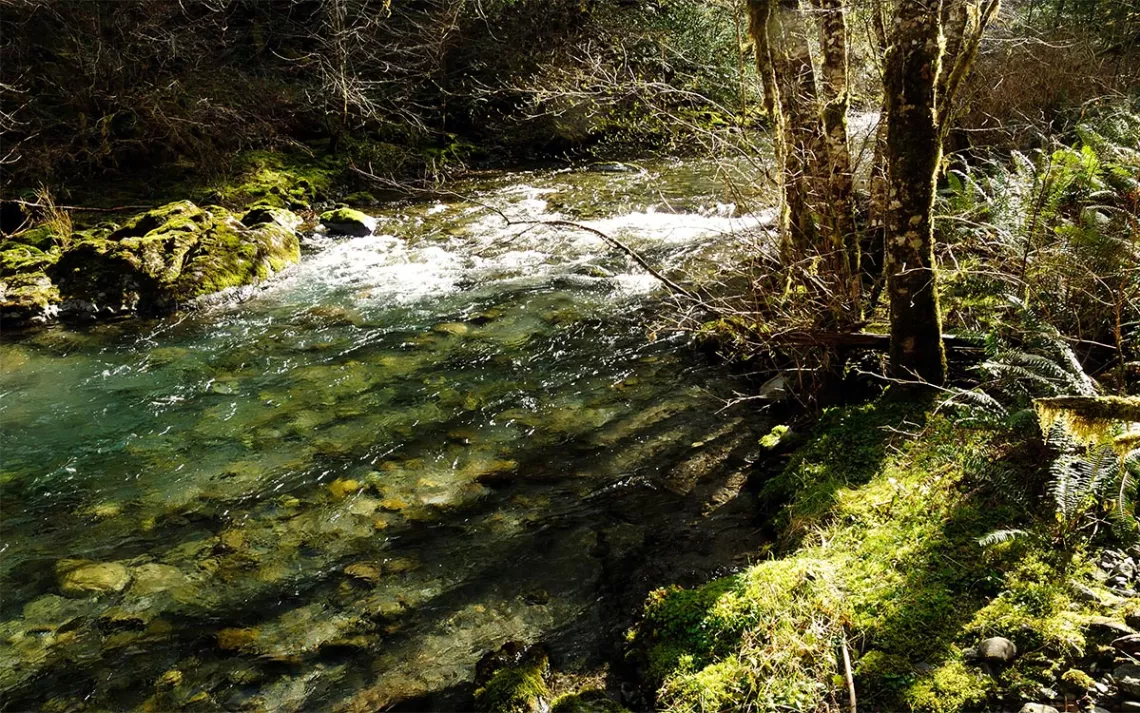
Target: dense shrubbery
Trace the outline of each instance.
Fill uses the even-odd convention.
[[[6,184],[71,183],[78,177],[179,165],[201,173],[220,168],[233,150],[328,142],[330,152],[345,152],[376,172],[402,174],[435,170],[468,156],[473,143],[487,150],[502,145],[515,152],[574,149],[610,136],[625,144],[668,146],[677,130],[721,121],[720,113],[739,107],[740,67],[731,10],[692,0],[664,0],[642,3],[518,0],[476,3],[442,0],[409,3],[384,0],[224,0],[210,3],[150,2],[90,3],[21,0],[1,8],[4,107],[2,120],[7,156]]]

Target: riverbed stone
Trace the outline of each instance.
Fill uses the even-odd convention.
[[[1134,664],[1123,664],[1113,669],[1113,677],[1118,688],[1123,692],[1132,696],[1140,696],[1140,665]]]
[[[85,597],[98,594],[115,593],[123,591],[131,581],[131,573],[125,565],[113,562],[99,563],[82,560],[62,560],[56,566],[56,574],[61,593],[71,597]]]
[[[368,562],[357,562],[346,566],[344,570],[345,574],[354,579],[365,582],[374,583],[379,582],[381,575],[381,570],[379,566],[374,563]]]
[[[360,211],[349,208],[338,208],[320,214],[320,222],[330,233],[349,236],[362,237],[372,235],[376,228],[378,223],[377,219]]]
[[[175,566],[155,563],[149,563],[133,568],[133,583],[127,595],[134,596],[143,596],[180,588],[186,585],[187,579],[184,573]]]
[[[1027,703],[1020,709],[1019,713],[1059,713],[1055,707],[1046,704],[1034,703]]]

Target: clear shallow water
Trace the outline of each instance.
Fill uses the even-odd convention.
[[[8,709],[291,710],[461,707],[478,656],[510,639],[550,641],[558,664],[574,669],[591,666],[647,588],[731,565],[754,537],[742,485],[762,423],[738,409],[722,412],[723,400],[744,387],[704,363],[681,339],[648,337],[662,295],[655,281],[589,234],[533,225],[508,225],[489,205],[518,221],[571,218],[620,237],[671,274],[714,270],[766,216],[741,214],[711,164],[654,164],[644,173],[537,172],[487,175],[454,188],[469,198],[383,207],[378,237],[309,240],[303,262],[246,297],[166,320],[44,331],[0,345],[0,507],[0,704]],[[91,597],[67,588],[68,559],[100,563],[117,590]]]

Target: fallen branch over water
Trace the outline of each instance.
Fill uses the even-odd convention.
[[[434,189],[430,190],[403,187],[407,190],[439,196],[453,197],[473,204],[496,213],[509,226],[533,226],[542,225],[575,229],[592,234],[625,254],[675,294],[682,296],[710,309],[716,310],[704,303],[696,293],[682,286],[656,270],[646,259],[622,241],[601,231],[586,225],[572,221],[558,219],[546,220],[514,220],[496,207],[476,200],[469,196],[454,191]],[[354,166],[350,168],[357,174],[383,184],[390,182],[370,172]]]
[[[675,293],[701,303],[698,296],[693,292],[675,282],[652,267],[640,254],[618,239],[592,227],[572,221],[558,220],[512,221],[500,212],[500,216],[507,220],[508,225],[543,225],[576,229],[592,234],[626,254],[656,279]]]

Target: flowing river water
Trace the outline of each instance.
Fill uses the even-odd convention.
[[[539,225],[507,225],[494,208],[515,220],[570,219],[619,237],[672,275],[715,273],[746,250],[766,215],[740,210],[718,166],[664,161],[627,172],[548,170],[487,174],[454,187],[469,198],[432,199],[370,209],[382,221],[375,237],[308,239],[302,262],[245,296],[167,319],[45,330],[2,341],[0,381],[0,706],[7,710],[456,710],[468,705],[475,661],[508,640],[547,642],[560,669],[591,670],[631,620],[648,587],[699,580],[739,563],[758,539],[745,479],[765,426],[754,410],[722,408],[744,385],[701,357],[683,335],[650,332],[663,311],[660,284],[590,233]]]

